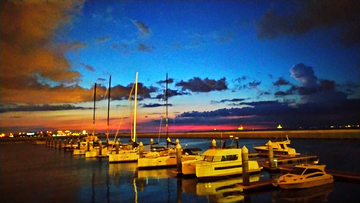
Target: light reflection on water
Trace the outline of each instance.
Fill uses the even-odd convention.
[[[151,170],[137,170],[136,163],[129,163],[109,164],[106,158],[102,159],[90,158],[86,159],[82,156],[74,156],[70,153],[60,150],[46,147],[42,145],[38,146],[26,143],[0,143],[0,202],[130,202],[269,202],[282,202],[303,201],[317,202],[325,200],[329,202],[357,202],[360,197],[358,192],[360,188],[359,184],[336,182],[333,185],[310,190],[290,192],[277,189],[258,191],[250,194],[244,193],[235,184],[242,181],[241,177],[231,178],[225,178],[219,181],[203,182],[193,178],[177,178],[174,172],[175,168]],[[317,154],[321,162],[326,163],[328,169],[342,170],[359,172],[359,158],[358,141],[334,140],[292,140],[291,146],[297,149],[302,154],[306,153],[310,155]],[[205,150],[211,145],[211,139],[180,139],[181,146],[198,147]],[[252,145],[263,144],[268,140],[240,140],[240,146],[246,145],[252,151]],[[265,179],[270,177],[265,171],[260,174],[250,176],[252,180]],[[160,144],[165,144],[165,140],[160,140]],[[144,143],[148,143],[148,139],[143,139]]]

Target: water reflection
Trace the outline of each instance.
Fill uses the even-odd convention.
[[[274,198],[277,200],[286,201],[307,202],[327,202],[327,198],[329,194],[333,191],[334,187],[334,183],[330,183],[328,184],[319,186],[305,189],[297,189],[281,190],[281,192]]]
[[[193,193],[199,196],[206,196],[213,202],[232,202],[243,201],[245,197],[242,188],[238,187],[237,183],[238,184],[244,182],[241,176],[237,177],[231,178],[226,178],[223,180],[203,182],[200,180],[195,178],[189,179],[183,179],[183,192]],[[262,174],[255,174],[250,176],[250,182],[259,181]]]

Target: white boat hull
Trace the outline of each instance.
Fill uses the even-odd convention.
[[[119,154],[113,154],[115,153],[109,154],[109,163],[122,162],[135,162],[139,159],[139,155],[137,151],[126,151],[124,152],[119,152]]]
[[[201,164],[197,164],[196,167],[196,177],[200,178],[219,177],[225,176],[238,175],[242,174],[242,161],[232,161],[227,163],[225,162],[214,162]],[[256,161],[248,161],[249,167],[249,173],[260,172],[261,168],[258,166],[258,162]]]
[[[283,189],[301,189],[314,187],[327,184],[330,183],[332,183],[334,180],[332,176],[325,176],[327,177],[323,177],[325,178],[310,181],[306,181],[291,183],[278,183],[279,187]]]

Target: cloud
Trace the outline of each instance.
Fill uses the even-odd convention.
[[[212,125],[218,125],[220,122],[225,124],[237,126],[241,124],[247,126],[253,125],[264,126],[270,128],[274,128],[279,124],[287,128],[293,128],[317,126],[342,125],[346,125],[360,122],[360,116],[358,113],[360,110],[360,99],[345,99],[336,104],[336,108],[332,105],[326,105],[319,103],[307,103],[294,107],[286,103],[282,103],[278,101],[241,102],[240,105],[245,105],[248,107],[238,108],[225,108],[212,111],[207,111],[201,112],[197,111],[185,112],[176,116],[176,121],[177,125],[199,125],[203,124]]]
[[[146,52],[150,53],[151,51],[155,49],[155,46],[148,46],[142,43],[139,43],[137,47],[137,50],[141,52]]]
[[[109,40],[112,38],[109,36],[103,36],[105,37],[101,37],[96,39],[96,43],[101,43]]]
[[[168,96],[168,98],[175,96],[187,95],[191,94],[190,93],[182,91],[177,90],[173,90],[169,89],[167,90]],[[155,98],[160,100],[161,99],[165,99],[165,98],[164,94],[158,94]]]
[[[171,84],[175,81],[174,80],[173,78],[168,78],[167,82],[169,83],[167,84]],[[156,83],[158,84],[166,84],[166,80],[161,80]]]
[[[289,85],[290,84],[289,81],[286,80],[282,77],[280,77],[275,83],[274,81],[274,86],[280,86]]]
[[[295,65],[290,69],[291,75],[291,77],[301,82],[302,82],[302,86],[308,88],[313,88],[317,86],[317,78],[314,74],[313,68],[310,66],[306,66],[302,63],[300,63]]]
[[[110,96],[112,100],[126,100],[128,99],[133,86],[133,82],[126,86],[118,85],[117,85],[111,88],[111,94]],[[144,86],[142,83],[138,83],[138,100],[142,100],[148,98],[152,98],[150,94],[154,93],[158,91],[158,88],[152,86],[148,87]],[[132,94],[133,96],[134,92],[134,90]]]
[[[228,88],[227,86],[225,77],[218,80],[210,79],[206,78],[203,80],[198,77],[193,77],[195,78],[191,79],[188,81],[187,82],[182,80],[174,85],[180,87],[181,87],[183,91],[188,90],[192,91],[193,92],[203,92],[218,91],[227,90]]]
[[[279,91],[275,92],[275,96],[300,95],[301,97],[301,103],[307,103],[311,102],[316,103],[330,104],[335,104],[347,98],[347,94],[343,92],[336,89],[336,83],[333,81],[325,79],[319,79],[315,76],[315,72],[311,66],[306,66],[302,63],[294,65],[290,70],[291,76],[301,83],[298,85],[292,85],[288,90],[284,91]],[[278,83],[280,80],[277,81]]]
[[[352,45],[359,44],[360,28],[359,24],[360,16],[360,2],[356,0],[332,1],[324,0],[318,0],[314,1],[294,1],[298,9],[290,9],[287,13],[289,14],[281,14],[273,8],[270,9],[265,13],[260,21],[257,25],[258,31],[257,36],[260,38],[264,38],[273,39],[282,35],[301,35],[314,29],[331,28],[336,28],[337,33],[338,35],[337,40],[345,45]]]
[[[88,65],[85,65],[86,69],[92,72],[96,71],[95,70],[92,66]]]
[[[150,34],[150,30],[148,26],[147,26],[143,23],[137,20],[131,20],[133,24],[134,23],[135,24],[139,31],[142,36],[146,36],[146,35]]]
[[[214,104],[220,103],[235,102],[241,102],[247,99],[239,98],[235,98],[233,99],[225,99],[218,101],[212,100],[211,103]]]
[[[166,106],[166,104],[152,103],[148,104],[143,104],[142,103],[141,108],[153,108]],[[168,104],[168,106],[172,106],[172,104]]]
[[[0,107],[0,113],[8,112],[25,111],[31,111],[29,112],[36,111],[49,111],[68,110],[79,110],[90,109],[92,108],[77,107],[73,105],[68,104],[60,105],[51,105],[46,104],[42,105],[17,105],[10,107]]]
[[[1,27],[0,31],[1,35],[0,43],[1,47],[1,53],[0,57],[1,65],[0,84],[1,102],[22,102],[26,103],[30,100],[36,102],[44,101],[41,95],[45,95],[45,91],[50,88],[44,81],[52,81],[58,83],[67,84],[77,82],[81,76],[79,72],[72,70],[70,64],[65,55],[68,50],[76,51],[78,49],[87,46],[81,42],[69,43],[57,43],[53,40],[69,29],[71,21],[81,10],[84,1],[1,1],[0,11],[1,19]]]

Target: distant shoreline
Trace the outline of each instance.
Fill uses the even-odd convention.
[[[265,131],[239,131],[227,132],[223,131],[203,132],[194,132],[172,133],[168,133],[168,136],[173,139],[180,138],[194,138],[217,139],[222,139],[227,138],[231,135],[240,139],[285,139],[287,134],[290,139],[360,139],[360,129],[331,129],[329,130],[287,130]],[[0,138],[0,142],[22,142],[38,140],[45,140],[46,137],[21,137],[19,138]],[[159,137],[159,133],[141,133],[137,134],[137,138],[152,138],[154,139]],[[116,137],[121,138],[129,138],[129,134],[121,134]],[[71,138],[77,138],[77,135],[72,137],[56,137],[60,139]],[[166,133],[161,133],[160,135],[161,139],[166,137]],[[102,134],[100,135],[96,135],[100,138],[105,138],[107,135]],[[110,135],[109,138],[114,138],[114,135]]]

